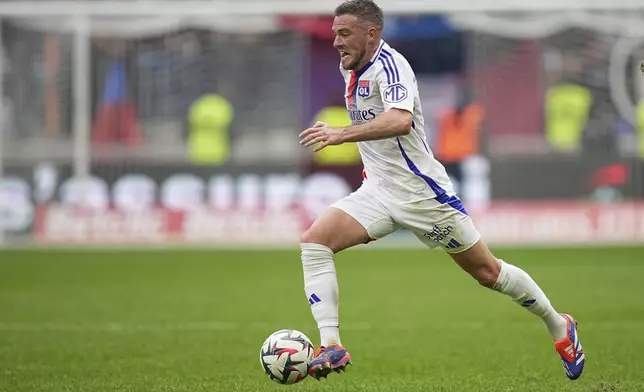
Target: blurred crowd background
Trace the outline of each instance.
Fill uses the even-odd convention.
[[[333,147],[316,156],[298,146],[298,133],[318,119],[339,126],[350,123],[344,107],[344,84],[338,69],[338,54],[332,45],[331,16],[273,15],[259,18],[217,19],[199,23],[128,20],[103,21],[108,28],[92,33],[89,79],[90,102],[89,157],[92,174],[110,186],[122,176],[136,172],[152,179],[158,185],[174,174],[194,174],[206,183],[212,174],[271,173],[295,173],[304,177],[321,171],[342,177],[352,190],[360,184],[361,161],[354,144]],[[437,158],[446,166],[467,205],[484,208],[496,201],[597,201],[613,203],[644,198],[644,79],[638,67],[644,58],[644,43],[601,28],[567,26],[547,34],[520,34],[501,28],[465,28],[450,15],[430,14],[407,16],[388,14],[383,37],[409,60],[417,75],[427,127],[427,141]],[[1,24],[3,63],[2,159],[6,175],[15,175],[37,188],[73,175],[74,145],[74,34],[57,23],[43,19],[4,18]],[[506,22],[535,15],[494,15]],[[60,198],[56,185],[51,185],[51,199]]]

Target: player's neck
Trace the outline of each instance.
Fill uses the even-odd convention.
[[[357,72],[362,69],[369,64],[375,55],[379,48],[381,43],[381,39],[378,39],[377,42],[376,42],[368,47],[363,59],[362,60],[358,65],[356,69]]]

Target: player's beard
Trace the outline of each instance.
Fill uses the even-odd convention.
[[[359,56],[353,56],[351,53],[350,56],[352,57],[352,61],[344,68],[347,70],[356,70],[358,66],[361,62],[364,57],[365,52],[363,50],[363,52],[358,55]]]

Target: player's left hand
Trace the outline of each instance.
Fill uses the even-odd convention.
[[[320,122],[318,122],[312,127],[305,130],[299,135],[300,139],[300,144],[308,147],[320,143],[314,150],[315,153],[330,145],[338,145],[343,143],[342,130],[341,128],[334,128]]]

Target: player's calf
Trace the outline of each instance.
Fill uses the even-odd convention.
[[[488,288],[493,288],[499,277],[501,269],[501,263],[489,250],[483,241],[479,240],[475,245],[463,252],[449,254],[452,258],[461,268],[472,276],[481,285]]]
[[[473,276],[481,284],[508,296],[519,305],[542,319],[555,342],[556,349],[561,357],[563,366],[567,376],[574,380],[581,375],[585,362],[585,355],[578,338],[576,321],[569,316],[559,314],[554,308],[545,294],[533,279],[523,270],[494,257],[483,242],[479,241],[475,246],[461,253],[451,255],[458,265]]]
[[[526,272],[519,268],[494,257],[482,240],[475,245],[462,253],[450,254],[458,265],[473,276],[481,284],[508,296],[515,302],[525,309],[541,318],[544,322],[549,332],[556,341],[566,336],[566,321],[554,308],[542,290]]]
[[[332,346],[341,344],[339,329],[339,290],[333,257],[335,252],[356,244],[365,242],[369,237],[366,231],[357,221],[342,210],[332,208],[323,215],[301,237],[301,257],[304,279],[305,292],[314,318],[320,331],[320,338],[321,346]],[[326,367],[323,355],[317,362],[318,372],[325,372]]]

